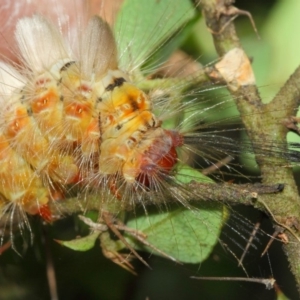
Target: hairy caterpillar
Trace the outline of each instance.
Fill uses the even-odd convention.
[[[151,111],[151,102],[143,92],[135,87],[125,79],[126,75],[117,69],[116,48],[112,34],[107,24],[98,17],[92,18],[83,34],[82,45],[77,46],[84,60],[77,60],[74,54],[68,54],[58,30],[44,18],[38,15],[31,18],[26,18],[18,22],[16,34],[23,58],[29,70],[26,78],[9,66],[3,63],[1,68],[3,109],[2,114],[2,146],[4,154],[3,164],[7,158],[13,169],[19,170],[26,160],[23,178],[30,178],[30,185],[21,180],[14,182],[14,188],[18,191],[13,195],[9,194],[12,187],[6,183],[11,181],[3,174],[1,192],[9,202],[15,202],[27,212],[33,214],[38,213],[47,219],[47,202],[52,198],[51,194],[63,190],[66,184],[97,181],[98,186],[104,181],[109,184],[109,178],[122,177],[125,184],[133,185],[132,189],[138,188],[140,183],[147,182],[144,186],[157,184],[151,181],[161,173],[168,173],[177,160],[176,147],[182,145],[182,137],[177,133],[161,128],[161,123]],[[39,42],[43,51],[34,55]],[[10,89],[17,86],[21,88]]]
[[[81,38],[67,44],[59,30],[45,18],[39,15],[31,17],[22,19],[16,25],[15,36],[25,68],[19,70],[5,63],[1,65],[2,114],[3,164],[7,163],[15,170],[25,169],[20,175],[21,179],[14,181],[3,171],[1,193],[4,197],[4,207],[14,206],[31,214],[39,214],[47,220],[51,219],[47,202],[68,196],[68,185],[75,185],[84,190],[86,185],[95,190],[103,186],[110,189],[122,202],[126,197],[121,193],[143,193],[154,188],[160,191],[162,177],[167,176],[177,161],[176,147],[183,145],[183,136],[178,132],[161,128],[162,121],[157,118],[153,112],[153,100],[130,82],[127,75],[118,69],[117,50],[113,35],[108,25],[98,17],[92,18],[84,31],[78,28],[74,35]],[[28,178],[28,184],[22,178]]]
[[[90,153],[101,156],[103,151],[97,153],[98,146],[100,133],[99,122],[95,117],[89,115],[91,110],[88,106],[95,103],[97,97],[92,94],[94,90],[90,88],[90,69],[86,70],[88,80],[80,78],[84,73],[81,68],[80,57],[87,57],[82,55],[87,48],[82,47],[78,47],[79,59],[74,59],[65,49],[59,48],[58,54],[66,55],[67,59],[61,62],[65,57],[58,59],[59,63],[47,66],[43,62],[41,79],[36,80],[36,74],[33,76],[31,72],[38,64],[29,64],[30,72],[21,71],[22,75],[5,65],[3,65],[3,83],[8,78],[10,78],[4,89],[3,95],[7,95],[11,92],[7,90],[7,86],[20,87],[16,94],[29,99],[36,95],[36,90],[41,88],[41,98],[37,100],[35,107],[31,108],[33,115],[29,115],[30,110],[21,110],[22,116],[22,120],[28,118],[23,116],[27,114],[33,122],[35,127],[34,132],[43,131],[41,135],[36,134],[31,137],[28,130],[26,135],[29,140],[24,140],[22,136],[18,141],[16,136],[8,136],[8,132],[4,134],[10,139],[3,141],[3,147],[15,151],[13,155],[17,155],[17,160],[22,162],[27,167],[24,173],[31,172],[30,178],[37,177],[37,181],[32,179],[32,186],[27,185],[28,194],[36,193],[34,187],[38,187],[38,191],[42,191],[42,195],[47,195],[46,200],[36,202],[28,195],[29,201],[21,200],[21,208],[30,213],[40,213],[48,218],[46,213],[39,209],[45,202],[54,200],[68,194],[69,189],[69,185],[74,186],[85,193],[87,185],[91,190],[97,190],[104,186],[107,188],[106,194],[114,194],[125,200],[131,196],[135,196],[142,201],[144,197],[136,196],[146,193],[148,189],[155,188],[159,184],[164,184],[170,186],[168,180],[173,179],[173,174],[168,173],[174,161],[176,161],[176,154],[172,151],[161,151],[161,145],[157,146],[155,142],[155,135],[162,133],[167,141],[166,145],[171,145],[170,149],[174,146],[180,146],[183,142],[168,135],[169,131],[161,128],[158,123],[153,128],[160,128],[153,130],[153,135],[150,135],[150,130],[146,128],[147,139],[145,139],[146,145],[141,144],[142,148],[134,147],[135,150],[139,150],[142,154],[138,161],[141,165],[130,168],[121,168],[120,164],[124,165],[124,156],[119,154],[125,152],[125,157],[132,157],[127,149],[118,149],[115,152],[116,146],[110,141],[106,143],[112,148],[105,147],[106,152],[102,158],[112,157],[115,159],[112,164],[107,163],[104,158],[101,162]],[[158,176],[155,184],[145,176],[135,174],[139,172],[143,174],[143,164],[141,164],[144,158],[153,157],[160,153],[169,153],[173,153],[169,157],[170,164],[167,163],[166,168],[161,167],[157,159],[153,165],[146,164],[145,170],[149,171],[155,180],[154,176]],[[56,86],[63,76],[62,83],[63,88],[66,88],[63,93],[66,97],[66,102],[61,103],[57,101],[58,96],[53,97],[55,102],[49,103],[56,109],[52,110],[48,107],[40,109],[40,104],[44,104],[43,89],[47,92],[51,91],[50,96],[61,93]],[[73,95],[78,91],[79,97],[92,95],[91,102],[84,106],[74,105],[73,99],[68,103],[69,94]],[[155,151],[146,157],[140,149],[144,149],[142,146],[148,147],[150,145],[155,145]],[[130,91],[130,87],[123,83],[108,80],[106,87],[120,84],[120,89],[125,85],[126,91]],[[86,113],[86,119],[78,116],[73,111],[77,109],[81,112]],[[135,104],[128,106],[128,98],[123,110],[134,110]],[[40,17],[34,17],[38,25],[48,23],[44,20],[36,20]],[[114,93],[119,87],[115,86],[113,91],[107,91],[109,101],[112,94],[108,92]],[[20,110],[21,106],[21,100],[17,99],[13,101]],[[47,140],[50,146],[45,146],[44,141],[40,142],[40,136]],[[13,119],[10,114],[6,113],[4,115],[8,121]],[[37,159],[29,154],[30,151],[40,155]],[[48,60],[54,53],[44,55]],[[107,134],[114,135],[106,129],[103,135]],[[178,105],[177,109],[182,112],[183,106]],[[27,203],[33,204],[34,208],[24,205]],[[27,106],[32,106],[29,101],[24,101]],[[28,153],[22,153],[22,149],[28,149]],[[58,74],[57,69],[61,70],[64,75]],[[4,127],[9,126],[9,122],[6,121]],[[89,125],[91,130],[84,131]],[[54,46],[59,39],[55,38]],[[63,67],[71,62],[68,68]],[[119,99],[119,96],[114,96],[113,99]],[[12,84],[13,78],[18,80]],[[119,155],[111,155],[111,151]],[[45,157],[50,158],[44,163]],[[137,91],[133,86],[131,91]],[[120,121],[115,125],[120,127]],[[43,197],[37,197],[37,199],[46,199]],[[127,126],[132,123],[124,122]],[[137,141],[130,139],[133,144]],[[9,148],[5,143],[10,142]],[[84,138],[88,142],[81,142]],[[132,177],[130,169],[134,171]],[[53,24],[50,29],[53,33]],[[83,41],[86,35],[82,34]],[[16,181],[14,188],[18,187]],[[89,136],[84,136],[87,131]],[[74,125],[76,118],[78,123]],[[104,167],[100,173],[100,167]],[[166,169],[168,172],[162,171],[162,169]],[[32,87],[34,81],[35,88]],[[112,131],[114,127],[109,127]],[[28,169],[28,165],[33,166]],[[48,168],[43,168],[45,164]],[[159,187],[158,191],[163,191]],[[6,203],[11,201],[6,199]],[[179,199],[185,204],[183,199]],[[165,104],[161,101],[160,105]],[[105,111],[102,107],[101,112]],[[19,157],[24,155],[23,159]],[[48,79],[48,71],[50,75]],[[87,152],[87,156],[83,155]],[[2,191],[3,195],[6,191]],[[106,85],[102,84],[103,88]],[[165,163],[160,164],[165,166]],[[9,199],[9,196],[4,197]],[[10,107],[8,109],[15,109]],[[122,170],[119,172],[115,170]],[[122,74],[121,76],[127,77]],[[99,20],[94,22],[100,22]]]

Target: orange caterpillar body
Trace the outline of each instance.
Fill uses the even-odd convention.
[[[119,177],[127,185],[149,187],[154,179],[163,174],[168,174],[177,160],[177,154],[175,148],[182,145],[182,139],[179,133],[163,129],[160,120],[153,114],[151,101],[145,93],[129,82],[126,74],[118,69],[115,40],[109,26],[97,16],[91,19],[80,40],[73,48],[65,43],[59,30],[41,16],[37,15],[30,18],[24,18],[18,22],[16,32],[17,41],[26,67],[19,70],[1,62],[1,114],[0,153],[1,173],[0,192],[8,206],[12,203],[16,204],[27,213],[34,214],[38,213],[46,219],[52,218],[47,210],[47,202],[66,196],[70,183],[84,187],[85,183],[94,182],[95,187],[105,182],[111,185],[111,191],[118,187],[115,182]]]

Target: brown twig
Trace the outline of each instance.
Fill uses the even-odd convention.
[[[232,78],[227,74],[221,74],[228,85],[228,89],[232,95],[241,114],[244,123],[251,141],[255,145],[259,145],[260,149],[264,149],[264,144],[269,147],[271,136],[273,144],[285,144],[287,129],[279,120],[283,120],[294,114],[298,107],[299,102],[300,66],[290,78],[271,103],[264,105],[261,100],[254,80],[250,81],[252,69],[237,70],[244,76],[248,78],[247,84],[241,81],[241,77]],[[285,183],[285,189],[283,193],[271,198],[267,197],[268,207],[267,212],[281,224],[286,228],[289,228],[288,238],[291,242],[284,246],[285,252],[288,258],[293,273],[300,289],[300,244],[295,237],[299,231],[300,213],[300,201],[292,170],[288,168],[278,167],[278,159],[276,158],[277,165],[274,159],[257,155],[256,159],[260,167],[264,183],[281,182]],[[242,48],[233,23],[228,24],[228,18],[233,17],[223,13],[229,8],[228,1],[222,0],[201,0],[199,6],[202,10],[207,26],[212,34],[216,50],[220,57],[226,57],[229,53],[238,49],[243,52]],[[284,158],[282,158],[280,163],[284,164]],[[248,68],[250,64],[244,63]],[[249,74],[244,74],[246,70]],[[227,24],[225,28],[223,24]]]
[[[264,201],[268,201],[267,195],[272,195],[275,193],[280,193],[285,187],[281,184],[266,185],[256,184],[242,184],[220,183],[204,183],[192,181],[191,183],[184,185],[184,189],[180,186],[170,187],[170,191],[169,197],[165,197],[162,199],[160,194],[154,197],[153,192],[149,192],[149,200],[146,193],[142,204],[146,206],[153,205],[159,205],[163,203],[177,203],[178,199],[174,197],[170,195],[177,195],[178,197],[187,190],[193,191],[191,199],[187,199],[188,202],[194,203],[206,201],[215,201],[226,204],[237,204],[250,205],[262,210],[264,210],[264,206],[259,199],[263,197]],[[125,210],[129,211],[134,210],[137,206],[141,205],[140,202],[123,203],[113,197],[109,199],[99,207],[99,195],[93,193],[87,194],[81,199],[79,198],[71,198],[50,204],[50,209],[54,215],[62,217],[66,215],[82,212],[83,205],[87,211],[94,210],[96,211],[108,209],[108,207],[114,207],[114,202]],[[156,202],[154,203],[154,198]]]

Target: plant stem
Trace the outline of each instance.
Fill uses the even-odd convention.
[[[263,104],[260,97],[255,83],[246,85],[237,85],[233,86],[228,82],[228,90],[232,95],[240,112],[243,121],[255,151],[256,145],[263,149],[269,149],[276,145],[286,145],[286,140],[287,128],[283,125],[283,121],[293,115],[298,108],[299,100],[299,91],[297,88],[300,83],[300,68],[298,68],[270,104]],[[300,244],[295,235],[298,235],[300,220],[300,200],[294,179],[292,169],[287,167],[281,167],[288,164],[284,158],[271,158],[266,155],[261,155],[257,152],[256,159],[261,171],[263,183],[268,184],[276,182],[284,183],[285,187],[284,192],[272,197],[268,197],[268,202],[266,212],[273,217],[274,220],[285,228],[290,228],[289,232],[287,232],[290,242],[284,246],[284,250],[290,263],[290,267],[295,277],[300,291]],[[222,0],[201,0],[199,4],[206,21],[206,24],[212,34],[216,50],[221,58],[234,49],[242,49],[232,19],[239,14],[239,10],[232,6],[230,1]],[[283,147],[282,150],[286,151],[288,147]]]

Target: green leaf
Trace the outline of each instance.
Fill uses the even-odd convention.
[[[141,66],[151,54],[158,50],[163,43],[189,21],[194,17],[194,11],[191,1],[187,0],[125,0],[117,17],[114,30],[119,49],[120,63],[121,69],[126,66],[126,70],[130,69],[137,66]]]
[[[199,182],[212,183],[214,183],[214,181],[210,178],[206,176],[197,170],[187,165],[181,164],[177,164],[176,169],[176,173],[177,173],[175,177],[178,182],[183,183],[188,183],[192,180]]]
[[[146,216],[144,216],[131,220],[127,224],[128,227],[138,230],[147,235],[147,242],[154,246],[168,255],[181,262],[188,263],[199,263],[203,261],[208,257],[218,240],[223,222],[223,210],[220,205],[214,205],[206,203],[194,210],[190,210],[182,208],[169,212]],[[131,238],[127,238],[134,248],[151,252],[161,255],[151,248],[144,245]]]
[[[153,69],[157,66],[162,64],[167,61],[168,58],[177,50],[182,46],[189,35],[192,29],[196,22],[200,17],[200,15],[197,15],[197,16],[191,19],[187,24],[182,24],[185,26],[180,30],[181,31],[176,33],[170,38],[168,35],[168,41],[160,48],[156,51],[155,50],[157,49],[153,49],[154,53],[153,54],[148,61],[147,60],[145,64],[143,64],[143,69],[147,70],[148,69],[151,71],[148,73],[153,73]]]
[[[69,241],[67,241],[55,240],[55,241],[64,246],[73,250],[78,251],[83,251],[81,252],[87,251],[94,247],[95,241],[98,239],[100,232],[96,232],[87,236]]]
[[[149,214],[145,216],[138,217],[129,221],[126,225],[139,231],[145,234],[149,243],[166,254],[181,262],[188,263],[199,263],[205,260],[210,254],[218,240],[224,221],[227,217],[227,212],[222,205],[214,203],[203,203],[192,209],[182,208],[163,213]],[[178,173],[176,177],[177,182],[189,183],[192,179],[201,182],[213,182],[212,180],[191,167],[184,165],[178,165]],[[139,250],[144,250],[161,255],[155,251],[150,247],[143,245],[132,238],[128,238],[133,247]]]

